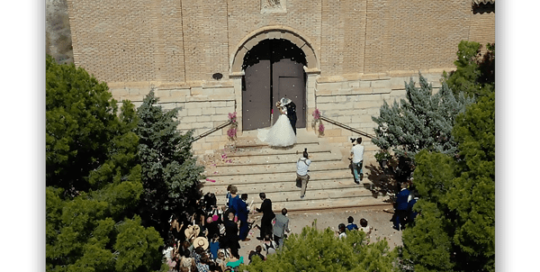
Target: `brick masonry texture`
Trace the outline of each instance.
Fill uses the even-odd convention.
[[[247,0],[135,0],[131,1],[111,0],[68,0],[75,63],[107,82],[143,82],[147,81],[176,82],[211,80],[214,73],[221,73],[228,79],[231,62],[241,40],[260,28],[271,26],[292,28],[311,42],[320,63],[321,77],[354,73],[377,73],[399,70],[416,70],[448,67],[452,66],[459,40],[472,40],[484,43],[494,42],[495,13],[473,13],[470,1],[454,0],[439,0],[435,1],[413,0],[406,1],[396,0],[290,0],[286,1],[286,12],[274,13],[261,13],[261,1]]]
[[[374,124],[370,116],[377,115],[382,101],[404,98],[404,81],[409,81],[411,76],[417,79],[419,71],[431,81],[436,89],[440,87],[439,79],[443,70],[451,71],[456,56],[457,46],[461,40],[477,41],[483,44],[495,41],[495,12],[473,13],[471,1],[455,0],[292,0],[282,1],[283,10],[269,13],[263,0],[67,0],[71,28],[74,60],[76,65],[84,68],[100,80],[108,83],[114,98],[119,100],[128,99],[138,105],[153,86],[163,108],[183,107],[179,114],[180,130],[184,132],[193,129],[196,136],[226,121],[228,112],[237,111],[241,124],[241,78],[230,74],[235,54],[243,48],[241,43],[262,28],[291,29],[298,35],[309,42],[317,60],[316,71],[308,81],[307,96],[310,111],[316,107],[322,110],[324,115],[372,134]],[[196,142],[193,146],[198,154],[228,144],[226,128]],[[326,137],[335,143],[346,139],[351,133],[327,123]],[[224,76],[219,82],[211,78],[214,73],[220,73]],[[306,112],[309,122],[312,112]]]

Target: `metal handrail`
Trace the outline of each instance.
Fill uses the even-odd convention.
[[[351,127],[344,124],[328,118],[329,117],[322,116],[321,114],[320,119],[335,125],[339,126],[343,128],[359,134],[367,137],[371,139],[374,138],[376,138],[376,136],[375,136]]]
[[[221,124],[214,128],[199,135],[194,137],[192,141],[191,141],[192,143],[213,133],[231,124],[232,124],[232,120],[228,120],[227,122]]]

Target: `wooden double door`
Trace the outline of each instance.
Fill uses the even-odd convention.
[[[305,74],[303,67],[305,64],[305,59],[300,50],[293,44],[287,41],[281,40],[265,40],[248,52],[244,61],[244,68],[245,72],[243,85],[242,100],[243,116],[242,120],[243,130],[247,131],[271,126],[278,118],[280,113],[275,105],[282,97],[286,97],[292,100],[296,105],[297,119],[296,128],[306,128],[306,105]]]

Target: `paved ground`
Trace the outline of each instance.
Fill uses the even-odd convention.
[[[293,233],[300,233],[303,227],[310,225],[317,218],[317,229],[323,229],[330,227],[336,230],[339,223],[347,224],[347,220],[348,216],[353,216],[355,224],[359,225],[360,218],[365,218],[373,229],[371,236],[371,241],[374,242],[378,238],[386,238],[391,249],[399,245],[402,245],[401,232],[393,229],[390,220],[393,216],[391,207],[390,212],[386,212],[381,208],[358,208],[354,209],[348,209],[310,212],[298,212],[289,214],[290,222],[289,227]],[[256,246],[263,243],[256,239],[259,233],[259,229],[253,229],[248,237],[252,239],[247,242],[240,242],[241,248],[239,252],[246,260],[250,250],[254,250]],[[260,225],[260,216],[254,218],[259,219],[255,223]]]

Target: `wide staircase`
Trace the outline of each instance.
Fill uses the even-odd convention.
[[[290,211],[300,211],[373,206],[388,207],[388,203],[370,191],[372,185],[365,175],[363,180],[360,184],[356,184],[349,166],[349,161],[338,148],[318,137],[311,131],[303,129],[298,129],[297,144],[289,148],[272,148],[260,142],[256,136],[256,131],[246,132],[237,139],[236,148],[228,152],[223,152],[216,161],[206,168],[207,180],[203,180],[203,193],[211,192],[215,193],[219,205],[225,205],[226,189],[229,184],[237,185],[239,194],[248,193],[248,204],[253,203],[253,207],[259,207],[261,202],[259,192],[265,192],[267,197],[272,200],[274,210],[278,211],[285,207]],[[307,148],[312,162],[309,174],[311,178],[308,184],[304,199],[300,199],[300,188],[296,187],[296,161],[302,156],[303,148]]]

